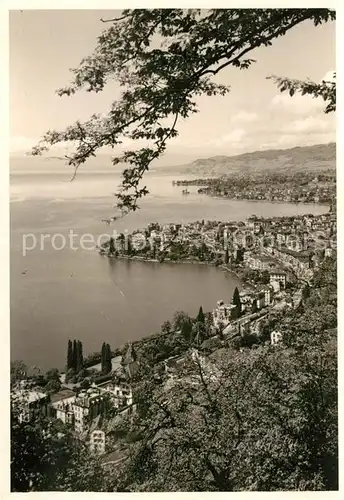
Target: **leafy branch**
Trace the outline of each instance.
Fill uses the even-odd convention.
[[[168,141],[178,136],[177,123],[180,118],[185,119],[198,112],[197,98],[202,95],[211,96],[228,94],[229,87],[218,83],[213,79],[225,68],[231,66],[241,69],[248,69],[255,60],[246,56],[254,49],[263,46],[270,46],[275,39],[286,34],[290,29],[307,20],[312,21],[315,26],[335,19],[335,12],[328,9],[211,9],[206,11],[199,9],[139,9],[131,10],[125,9],[120,17],[100,21],[111,25],[100,34],[93,54],[83,59],[78,68],[72,70],[74,77],[70,85],[57,91],[59,96],[70,96],[81,90],[99,93],[113,80],[123,89],[119,101],[114,101],[106,115],[95,114],[83,123],[78,122],[61,131],[48,131],[30,153],[36,156],[48,151],[54,145],[66,143],[72,146],[73,152],[65,156],[67,163],[74,168],[73,181],[79,167],[103,148],[116,149],[117,153],[112,159],[113,165],[125,165],[120,189],[117,195],[117,208],[121,217],[139,208],[138,201],[148,193],[147,187],[139,185],[153,162],[165,153]],[[335,88],[329,90],[327,84],[320,88],[311,83],[304,84],[295,82],[287,85],[299,86],[306,93],[316,93],[332,103],[325,111],[332,111]],[[143,141],[143,146],[138,149],[127,148],[121,152],[124,139],[133,145]],[[172,116],[173,124],[169,125]],[[110,220],[116,220],[117,215]]]
[[[334,71],[333,76],[333,81],[326,81],[324,80],[318,84],[310,80],[304,81],[279,77],[273,75],[266,78],[273,80],[276,84],[281,93],[288,91],[291,97],[297,93],[301,94],[302,96],[309,95],[315,98],[322,98],[326,104],[324,112],[327,114],[336,111],[336,74]]]

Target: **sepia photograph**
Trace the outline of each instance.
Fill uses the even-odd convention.
[[[326,492],[339,490],[338,453],[336,119],[336,11],[332,8],[265,8],[246,8],[28,9],[8,11],[9,61],[10,347],[10,465],[10,492]]]

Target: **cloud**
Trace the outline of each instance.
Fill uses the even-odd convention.
[[[285,127],[284,126],[284,131],[290,134],[300,134],[298,133],[306,134],[327,132],[333,129],[333,122],[322,118],[318,118],[313,116],[310,116],[302,119],[295,120],[291,122]]]
[[[240,128],[235,128],[237,129],[234,129],[228,133],[223,134],[223,135],[216,138],[210,140],[208,144],[212,146],[221,146],[225,144],[230,144],[232,145],[241,142],[246,135],[246,131],[244,129]]]
[[[257,113],[244,111],[240,111],[234,115],[231,119],[232,124],[233,123],[251,123],[257,121],[258,117]]]
[[[291,114],[304,115],[316,112],[323,111],[325,107],[323,99],[319,98],[313,98],[308,95],[304,95],[296,94],[292,97],[286,93],[281,93],[274,96],[271,102],[270,107],[274,110],[278,111],[283,110],[283,111]]]

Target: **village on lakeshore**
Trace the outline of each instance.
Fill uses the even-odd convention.
[[[225,176],[217,177],[182,180],[172,181],[173,186],[193,186],[198,187],[197,193],[228,199],[241,200],[279,202],[296,203],[306,203],[325,204],[330,203],[335,196],[336,190],[336,180],[335,171],[332,167],[327,169],[322,168],[320,172],[310,171],[282,171],[246,173],[239,172],[235,174],[229,174]],[[184,188],[182,193],[189,194],[188,188]]]

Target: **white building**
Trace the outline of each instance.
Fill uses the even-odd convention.
[[[90,434],[89,443],[90,451],[94,453],[100,454],[104,454],[105,453],[106,441],[106,435],[104,431],[99,429],[94,429]]]
[[[272,283],[277,281],[278,282],[284,287],[286,286],[286,273],[282,271],[272,271],[274,272],[270,272],[270,281],[271,285]]]
[[[131,240],[132,246],[134,249],[139,251],[144,249],[145,248],[146,248],[147,243],[147,239],[144,233],[139,232],[132,235]]]
[[[278,331],[273,331],[272,333],[271,331],[270,337],[271,341],[271,345],[274,345],[282,341],[282,333]]]
[[[117,408],[124,406],[129,406],[133,404],[133,397],[131,385],[126,382],[121,380],[115,381],[110,380],[96,386],[93,383],[93,387],[97,387],[102,394],[109,394],[113,405]]]
[[[74,422],[73,404],[76,399],[76,394],[71,390],[67,389],[63,389],[58,392],[51,395],[51,401],[50,403],[51,413],[55,418],[59,419],[65,424],[73,424]]]
[[[215,327],[218,328],[222,326],[222,327],[226,327],[230,322],[232,318],[232,315],[233,311],[236,307],[235,305],[231,304],[226,304],[221,300],[217,302],[217,306],[213,311],[213,322]]]
[[[296,252],[302,252],[304,249],[303,240],[299,237],[295,235],[289,235],[287,239],[287,248]]]
[[[265,305],[268,306],[272,303],[272,300],[273,290],[271,286],[267,286],[269,287],[264,288],[264,291]]]
[[[325,251],[324,256],[327,257],[332,257],[333,253],[333,248],[329,247],[324,249],[326,250]]]
[[[76,399],[72,405],[72,410],[74,414],[74,423],[75,431],[81,434],[87,429],[91,421],[97,416],[104,413],[106,406],[106,397],[102,394],[100,390],[94,388],[90,388],[87,392],[81,392]]]

